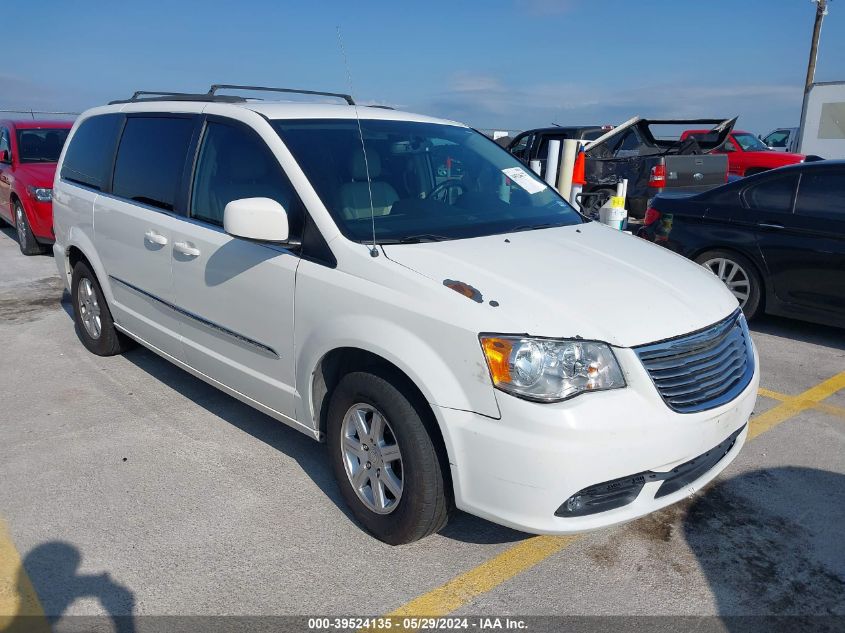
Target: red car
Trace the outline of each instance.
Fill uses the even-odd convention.
[[[729,163],[729,174],[741,176],[748,176],[775,168],[803,162],[806,156],[800,154],[772,151],[755,136],[748,132],[733,130],[722,145],[710,152],[727,154]],[[693,135],[706,135],[709,130],[687,130],[681,136],[682,141]]]
[[[20,249],[26,255],[42,254],[54,240],[52,209],[52,186],[58,158],[73,123],[67,122],[24,121],[0,120],[0,224],[3,220],[16,227]]]

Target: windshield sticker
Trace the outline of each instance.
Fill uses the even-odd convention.
[[[526,171],[519,167],[501,169],[502,173],[523,189],[530,194],[535,194],[543,191],[547,189],[547,185],[530,176]]]

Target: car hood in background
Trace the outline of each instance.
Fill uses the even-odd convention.
[[[629,347],[682,335],[710,325],[731,314],[738,307],[735,298],[717,278],[703,268],[678,255],[640,239],[593,222],[580,225],[442,242],[383,246],[388,258],[441,284],[448,280],[467,284],[478,291],[482,301],[475,306],[485,309],[480,324],[493,324],[502,333],[525,333],[536,336],[603,340],[616,346]],[[444,285],[443,292],[454,292]]]
[[[38,187],[52,188],[55,172],[57,167],[57,163],[19,163],[15,171],[16,178],[27,185]]]
[[[805,159],[805,155],[785,152],[779,152],[771,150],[762,150],[760,151],[748,151],[742,153],[745,158],[753,161],[754,166],[758,166],[777,167],[800,163]]]

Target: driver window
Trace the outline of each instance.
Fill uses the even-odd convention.
[[[9,140],[9,134],[7,128],[0,128],[0,151],[5,150],[11,159],[11,154]]]
[[[298,197],[278,162],[260,138],[253,132],[236,126],[215,122],[208,122],[200,150],[193,182],[190,217],[222,227],[225,206],[231,201],[244,198],[265,197],[279,202],[287,212],[291,235],[298,237],[301,233],[303,211]]]
[[[771,147],[786,147],[786,140],[788,136],[788,132],[775,132],[766,137],[763,142],[767,145]]]

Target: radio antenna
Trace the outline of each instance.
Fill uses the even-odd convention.
[[[372,242],[369,254],[373,257],[378,257],[379,253],[377,248],[375,226],[373,197],[371,183],[368,161],[360,119],[358,111],[357,102],[353,100],[353,105],[363,156],[367,181],[371,214]],[[350,67],[344,45],[340,26],[336,27],[339,47],[342,55],[346,72],[348,88],[349,93],[354,96]]]

